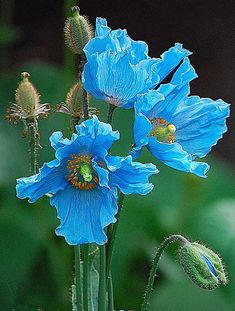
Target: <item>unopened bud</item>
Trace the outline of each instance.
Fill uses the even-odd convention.
[[[218,287],[222,284],[226,284],[227,282],[226,276],[222,262],[218,255],[211,250],[200,244],[187,242],[182,246],[180,253],[180,261],[183,268],[186,273],[193,282],[198,286],[203,289],[212,290]]]
[[[84,96],[82,83],[79,79],[79,81],[73,85],[67,94],[66,101],[65,103],[61,103],[57,105],[56,111],[62,112],[63,113],[68,114],[73,117],[78,119],[82,117],[83,117],[83,98]],[[88,106],[89,116],[90,116],[94,114],[98,114],[98,113],[97,109],[89,107]]]
[[[15,97],[17,105],[22,108],[22,109],[25,113],[29,115],[33,115],[35,110],[39,107],[40,97],[40,96],[37,91],[33,85],[29,80],[30,75],[26,72],[22,72],[24,73],[21,73],[21,81],[16,91]]]
[[[66,21],[64,29],[65,35],[65,40],[66,44],[70,47],[75,54],[83,55],[83,49],[87,42],[92,38],[93,34],[93,30],[91,25],[87,17],[85,16],[80,15],[80,11],[79,7],[76,6],[72,8],[72,14],[73,16],[68,18]]]
[[[49,114],[50,108],[48,104],[40,104],[40,96],[33,84],[29,80],[30,74],[24,71],[21,75],[21,80],[15,94],[16,103],[12,104],[7,110],[7,114],[6,119],[11,122],[12,121],[16,121],[20,119],[27,120],[36,118],[40,116],[45,117]]]

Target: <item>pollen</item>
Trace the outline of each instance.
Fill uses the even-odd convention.
[[[99,182],[99,179],[95,171],[93,170],[91,162],[92,157],[89,155],[79,155],[71,154],[70,156],[70,160],[68,160],[67,164],[67,168],[69,173],[67,176],[67,178],[72,186],[75,188],[83,190],[91,190],[95,188]]]
[[[176,128],[174,124],[171,124],[167,122],[167,121],[160,117],[158,118],[155,117],[155,118],[150,119],[150,121],[152,125],[152,129],[150,133],[150,136],[154,136],[158,141],[167,143],[171,143],[175,142],[175,140],[174,133],[176,132]]]

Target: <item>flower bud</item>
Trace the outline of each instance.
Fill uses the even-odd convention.
[[[24,71],[21,75],[21,80],[15,94],[16,103],[12,104],[7,110],[7,114],[6,119],[11,122],[12,121],[16,121],[20,119],[27,120],[33,119],[41,116],[46,117],[50,109],[49,104],[40,104],[40,96],[33,84],[29,80],[30,74]]]
[[[218,287],[222,284],[226,284],[227,282],[226,275],[223,266],[222,262],[218,255],[211,250],[200,244],[187,242],[182,246],[180,253],[180,261],[183,268],[186,273],[193,282],[198,286],[203,289],[212,290]]]
[[[80,10],[78,6],[76,6],[72,8],[72,14],[73,16],[68,18],[66,21],[64,29],[65,36],[65,40],[66,44],[70,47],[72,51],[76,54],[82,55],[83,53],[83,48],[92,37],[93,35],[93,30],[91,25],[87,17],[85,16],[80,15]]]
[[[61,103],[57,105],[56,111],[58,111],[69,115],[75,118],[79,119],[84,116],[83,115],[83,105],[82,107],[84,93],[83,92],[83,88],[82,83],[79,79],[79,81],[73,85],[67,94],[66,101],[65,103]],[[89,107],[88,109],[89,113],[89,115],[98,114],[98,113],[97,109]]]
[[[39,107],[40,96],[37,91],[33,85],[29,80],[30,75],[26,72],[22,72],[24,73],[21,73],[21,81],[16,91],[15,97],[17,105],[23,109],[28,115],[33,115],[35,110]]]

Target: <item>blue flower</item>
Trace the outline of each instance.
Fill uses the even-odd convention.
[[[51,205],[56,207],[60,224],[55,233],[60,236],[64,236],[69,245],[75,245],[94,242],[98,244],[102,244],[106,242],[107,238],[103,228],[116,221],[115,216],[118,210],[117,201],[117,189],[119,189],[125,194],[129,194],[133,193],[145,195],[151,191],[153,186],[148,180],[151,175],[157,173],[156,167],[152,164],[144,164],[133,162],[131,156],[123,157],[113,156],[109,155],[108,151],[114,141],[119,140],[119,133],[116,131],[112,131],[111,125],[100,122],[95,115],[92,119],[88,120],[76,127],[77,134],[73,134],[71,140],[63,138],[62,132],[54,132],[50,138],[51,144],[55,151],[55,159],[49,163],[45,163],[37,175],[18,179],[16,188],[18,198],[29,198],[31,203],[35,202],[45,194],[49,193],[53,196],[50,201]]]
[[[87,58],[87,62],[84,67],[83,76],[83,80],[84,88],[90,93],[97,98],[120,107],[127,108],[133,108],[136,96],[156,87],[162,80],[166,78],[169,73],[176,68],[183,59],[191,53],[185,49],[178,43],[167,51],[162,54],[161,58],[150,58],[148,55],[148,47],[146,43],[142,41],[134,41],[128,35],[126,30],[119,29],[112,31],[107,25],[107,19],[97,18],[96,23],[96,33],[94,38],[88,42],[84,49]]]
[[[226,119],[229,115],[229,105],[221,100],[214,101],[208,98],[201,98],[197,96],[188,96],[190,92],[189,86],[189,82],[196,77],[196,73],[186,57],[182,63],[176,71],[170,83],[161,85],[157,90],[151,90],[144,94],[138,96],[135,106],[135,115],[134,130],[135,146],[131,153],[135,159],[137,158],[143,146],[146,146],[155,157],[170,167],[183,171],[193,173],[201,177],[205,177],[209,167],[207,163],[194,161],[196,157],[203,158],[217,142],[227,130],[226,123]]]

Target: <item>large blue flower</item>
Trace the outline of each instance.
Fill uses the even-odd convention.
[[[185,49],[178,43],[167,51],[162,54],[161,58],[150,58],[148,55],[148,47],[146,43],[142,41],[135,41],[130,38],[125,30],[120,29],[112,31],[107,25],[107,19],[97,18],[96,23],[96,33],[94,38],[88,42],[84,49],[87,58],[87,62],[84,67],[83,76],[83,83],[86,90],[98,99],[104,100],[107,102],[123,108],[132,108],[134,104],[137,94],[142,94],[155,87],[173,70],[177,67],[182,60],[191,53]]]
[[[157,90],[152,90],[142,95],[138,96],[135,106],[135,115],[134,130],[135,146],[131,153],[135,159],[137,158],[143,146],[146,146],[155,157],[169,166],[182,171],[193,173],[201,177],[205,177],[209,167],[207,163],[194,161],[196,157],[202,158],[206,155],[222,136],[227,129],[226,124],[226,119],[229,115],[229,105],[221,100],[214,101],[208,98],[201,98],[197,96],[188,96],[190,92],[189,86],[189,82],[197,76],[187,57],[175,73],[170,83],[161,85]]]
[[[78,134],[73,134],[71,140],[63,138],[62,132],[57,132],[53,133],[50,139],[52,147],[55,149],[55,160],[44,164],[37,175],[24,178],[17,179],[17,196],[22,199],[30,197],[31,204],[47,193],[52,194],[51,205],[56,206],[58,217],[61,222],[59,226],[56,230],[57,235],[64,236],[67,242],[71,245],[77,245],[83,243],[93,243],[101,244],[106,243],[107,239],[104,229],[108,225],[115,222],[115,215],[118,209],[117,202],[117,189],[119,189],[125,194],[129,194],[133,193],[145,195],[152,190],[153,186],[148,180],[150,175],[157,173],[156,167],[152,164],[144,164],[133,162],[131,156],[124,157],[112,156],[108,154],[108,150],[111,146],[113,142],[119,138],[119,133],[112,131],[111,125],[100,122],[96,116],[89,120],[76,127]]]

